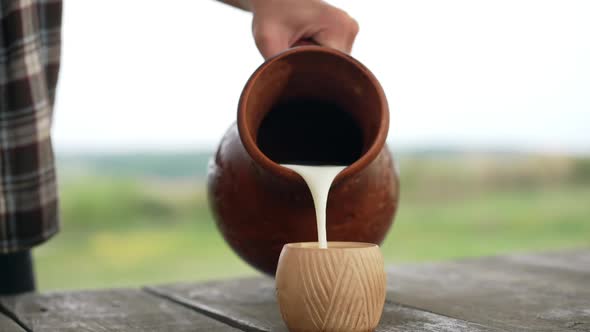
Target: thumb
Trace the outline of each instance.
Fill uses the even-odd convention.
[[[320,45],[336,49],[346,53],[350,53],[356,36],[356,30],[352,33],[344,33],[340,30],[328,29],[320,31],[313,36],[313,39]]]
[[[264,26],[255,27],[253,30],[254,37],[257,47],[264,58],[267,59],[283,51],[289,47],[289,38],[287,34],[283,32],[279,25],[268,25]]]

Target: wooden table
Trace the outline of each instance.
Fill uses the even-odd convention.
[[[590,331],[590,249],[534,254],[520,254],[437,263],[389,267],[388,272],[388,296],[378,331]],[[202,283],[153,286],[137,289],[125,289],[34,294],[0,298],[0,332],[45,331],[129,331],[286,331],[275,300],[273,280],[265,277],[250,278]]]

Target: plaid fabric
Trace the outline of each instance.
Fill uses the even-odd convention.
[[[61,18],[62,2],[53,0],[0,0],[0,254],[27,249],[48,239],[58,231],[58,208],[54,159],[50,135],[55,90],[59,68]]]

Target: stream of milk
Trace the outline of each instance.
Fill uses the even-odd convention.
[[[329,191],[332,183],[335,178],[346,166],[313,166],[301,165],[281,164],[281,166],[291,169],[301,176],[305,181],[311,192],[315,208],[319,248],[327,248],[326,219],[326,210]]]

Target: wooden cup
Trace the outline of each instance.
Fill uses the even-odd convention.
[[[280,256],[276,274],[276,286],[278,302],[283,319],[291,332],[332,331],[336,332],[357,331],[373,331],[377,326],[381,316],[385,300],[386,278],[383,259],[378,246],[374,244],[357,242],[328,242],[328,249],[320,249],[315,241],[306,243],[291,243],[284,246]]]

